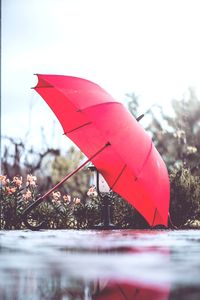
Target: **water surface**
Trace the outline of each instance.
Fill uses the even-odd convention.
[[[32,300],[39,299],[75,299],[116,300],[120,299],[153,300],[200,300],[200,231],[196,230],[173,231],[145,230],[121,230],[105,231],[49,230],[34,232],[25,229],[24,231],[0,231],[0,299]]]

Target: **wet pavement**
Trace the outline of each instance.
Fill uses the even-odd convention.
[[[175,231],[159,230],[121,230],[105,231],[49,230],[34,232],[27,230],[21,231],[0,231],[0,300],[10,300],[60,299],[64,300],[71,299],[119,300],[123,299],[148,300],[200,300],[200,230],[194,230]]]

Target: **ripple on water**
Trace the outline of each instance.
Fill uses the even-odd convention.
[[[44,286],[48,285],[48,292],[59,283],[62,294],[59,299],[65,299],[63,290],[80,290],[86,294],[85,287],[90,295],[94,295],[98,285],[105,289],[104,285],[114,293],[117,283],[123,286],[129,286],[128,290],[133,292],[133,288],[141,287],[148,290],[160,291],[163,298],[150,298],[154,299],[166,299],[169,294],[169,290],[174,291],[183,288],[193,288],[198,289],[200,285],[200,244],[199,231],[194,230],[186,231],[142,230],[89,231],[63,230],[48,230],[33,232],[27,231],[1,231],[0,236],[0,295],[2,299],[11,299],[11,292],[15,290],[18,297],[13,299],[36,299],[41,291],[45,292],[40,282],[45,282]],[[98,299],[91,296],[92,298],[65,298],[67,299]],[[27,289],[31,291],[33,298],[29,298]]]

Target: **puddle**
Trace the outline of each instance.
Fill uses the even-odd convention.
[[[48,230],[35,232],[27,231],[0,231],[0,299],[32,300],[39,299],[85,299],[109,299],[116,300],[120,299],[153,300],[200,300],[200,232],[196,230],[185,231],[121,230],[106,231]]]

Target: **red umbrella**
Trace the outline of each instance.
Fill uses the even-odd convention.
[[[38,83],[35,89],[47,103],[53,111],[62,125],[64,132],[81,150],[88,158],[93,157],[91,161],[103,176],[109,185],[111,189],[120,195],[135,207],[144,217],[151,227],[160,224],[167,226],[168,221],[169,199],[169,181],[167,169],[161,157],[155,148],[150,137],[137,121],[120,102],[118,102],[102,88],[92,82],[79,78],[67,76],[55,75],[38,75]]]

